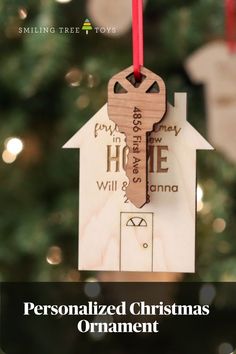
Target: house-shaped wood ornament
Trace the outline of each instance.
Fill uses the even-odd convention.
[[[127,179],[124,169],[127,156],[127,149],[124,135],[120,133],[114,123],[109,119],[106,105],[75,134],[63,147],[80,149],[79,226],[79,270],[114,271],[177,272],[195,272],[195,226],[196,204],[196,150],[213,150],[212,146],[187,122],[186,102],[187,98],[186,93],[176,93],[174,106],[168,104],[167,113],[163,120],[158,124],[148,138],[148,184],[149,202],[139,210],[127,200],[125,193]]]

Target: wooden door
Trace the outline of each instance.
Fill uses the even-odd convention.
[[[120,233],[121,237],[120,254],[120,271],[143,271],[145,272],[153,270],[153,213],[126,213],[122,212],[121,214]]]

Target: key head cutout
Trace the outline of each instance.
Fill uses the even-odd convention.
[[[144,67],[141,68],[141,79],[138,83],[135,79],[133,72],[133,65],[113,77],[109,82],[108,87],[108,112],[109,118],[117,124],[120,132],[125,133],[128,131],[127,122],[132,116],[133,108],[138,107],[142,112],[143,118],[143,127],[147,132],[153,130],[153,124],[160,122],[166,111],[166,90],[164,81],[160,77]]]

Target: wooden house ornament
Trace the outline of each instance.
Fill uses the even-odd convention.
[[[110,271],[179,272],[195,272],[195,226],[196,204],[196,150],[213,150],[212,146],[188,123],[186,109],[187,97],[185,93],[175,93],[175,105],[168,104],[166,116],[155,128],[148,138],[148,192],[150,201],[140,209],[129,202],[125,194],[127,179],[124,169],[127,156],[127,150],[124,134],[119,133],[116,125],[108,118],[107,105],[103,106],[63,147],[80,149],[80,178],[79,197],[80,201],[79,216],[79,270]]]

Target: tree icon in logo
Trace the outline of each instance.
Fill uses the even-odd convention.
[[[93,30],[93,28],[89,19],[86,19],[83,25],[82,30],[86,31],[86,35],[88,35],[88,31]]]

